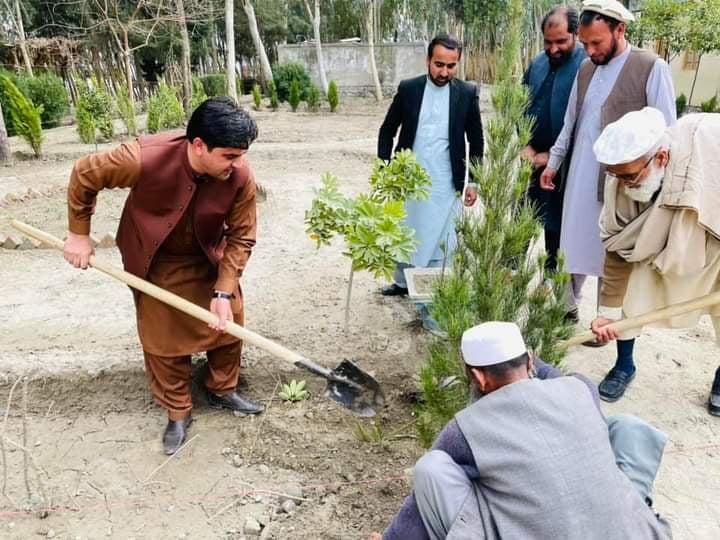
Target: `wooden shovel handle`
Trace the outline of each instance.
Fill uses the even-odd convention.
[[[218,322],[217,316],[211,312],[199,306],[134,275],[90,255],[90,266],[112,277],[189,315],[209,324]],[[328,377],[330,370],[311,361],[296,353],[233,322],[227,322],[226,332],[248,343],[258,347],[283,360],[310,370],[319,375]],[[36,239],[49,246],[62,250],[64,249],[64,242],[56,237],[17,220],[11,220],[12,226],[26,235]]]
[[[683,302],[678,303],[631,318],[622,319],[612,323],[613,327],[620,332],[638,328],[649,324],[681,315],[715,305],[720,303],[720,292],[715,292]],[[559,347],[564,348],[575,346],[595,338],[595,334],[590,331],[575,336],[567,340],[560,342]]]

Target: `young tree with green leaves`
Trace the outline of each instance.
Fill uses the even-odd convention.
[[[323,174],[322,185],[305,216],[307,231],[318,247],[329,244],[335,235],[342,235],[347,249],[344,253],[351,261],[345,307],[345,328],[349,323],[349,312],[353,278],[355,271],[367,270],[377,278],[390,280],[397,261],[408,262],[416,247],[413,230],[404,224],[405,214],[404,201],[424,199],[428,197],[431,182],[428,174],[419,164],[410,149],[395,154],[390,162],[375,159],[369,180],[370,191],[351,199],[340,194],[338,178],[329,173]]]
[[[486,150],[483,162],[471,164],[471,176],[478,185],[478,199],[482,207],[479,213],[465,213],[457,223],[457,247],[449,262],[449,268],[436,285],[432,299],[431,314],[447,337],[436,337],[430,347],[429,357],[420,374],[423,400],[419,406],[418,428],[423,444],[429,445],[439,430],[468,402],[469,390],[460,351],[460,341],[464,330],[485,321],[512,321],[518,323],[529,348],[550,364],[558,364],[564,354],[555,344],[570,334],[571,328],[565,320],[565,298],[569,275],[561,271],[546,276],[544,266],[546,254],[536,255],[533,249],[541,236],[542,228],[535,211],[525,195],[531,176],[530,164],[520,161],[520,151],[529,141],[532,123],[525,115],[528,100],[527,91],[520,82],[520,24],[522,20],[522,0],[511,0],[507,15],[509,22],[498,70],[498,79],[492,97],[495,113],[487,124]]]

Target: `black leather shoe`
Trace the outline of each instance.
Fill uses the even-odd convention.
[[[192,417],[188,417],[177,421],[169,420],[163,435],[163,444],[165,455],[173,455],[182,445],[186,441],[187,431],[192,422]]]
[[[208,391],[207,394],[208,405],[214,409],[228,409],[246,414],[257,414],[264,411],[264,406],[258,403],[252,401],[242,396],[235,391],[221,396]]]
[[[716,371],[708,402],[708,410],[710,414],[716,416],[720,416],[720,367]]]
[[[571,309],[566,312],[564,317],[565,321],[570,323],[577,324],[579,321],[579,312],[577,307]]]
[[[720,416],[720,393],[711,393],[708,402],[708,412],[712,415],[716,416]]]
[[[623,395],[627,387],[634,378],[635,376],[636,370],[629,374],[623,371],[613,368],[608,373],[599,385],[598,388],[600,398],[608,402],[614,402],[620,399]]]
[[[408,293],[408,288],[400,286],[394,283],[392,285],[384,287],[381,291],[382,296],[406,296]]]

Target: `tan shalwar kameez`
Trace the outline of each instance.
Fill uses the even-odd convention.
[[[690,300],[720,290],[720,217],[717,210],[720,196],[720,114],[692,114],[684,117],[669,130],[670,156],[661,190],[653,201],[641,204],[627,197],[616,179],[608,176],[605,188],[605,201],[599,224],[604,245],[607,251],[601,293],[601,305],[610,308],[622,308],[624,317],[634,317],[673,304]],[[720,337],[720,304],[653,324],[657,327],[681,328],[694,326],[702,314],[710,314],[716,330],[716,338]],[[640,334],[639,328],[622,334],[620,339],[630,339]]]
[[[235,389],[239,376],[241,348],[242,342],[230,334],[220,334],[202,322],[138,291],[134,291],[139,339],[143,347],[147,375],[152,393],[159,405],[166,409],[170,420],[179,420],[189,415],[192,405],[190,391],[191,367],[190,354],[207,351],[209,367],[205,383],[208,390],[220,395]],[[237,275],[245,266],[256,234],[255,183],[251,179],[245,185],[228,220],[236,220],[232,225],[242,231],[243,248],[234,253],[227,249],[218,269],[210,262],[197,241],[193,225],[194,197],[177,224],[157,252],[148,271],[147,280],[204,308],[209,308],[213,289],[231,292],[236,296],[231,302],[234,321],[243,325],[243,303]],[[70,231],[79,234],[90,234],[90,220],[97,192],[104,188],[132,188],[141,177],[141,156],[139,144],[133,141],[107,153],[91,155],[78,161],[71,176],[68,193]]]

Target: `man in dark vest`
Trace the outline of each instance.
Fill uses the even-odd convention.
[[[257,136],[256,122],[230,98],[213,98],[202,103],[192,114],[185,134],[165,133],[140,138],[111,151],[87,156],[77,161],[72,171],[68,191],[69,232],[64,251],[66,260],[77,268],[87,268],[93,246],[90,239],[91,221],[98,192],[106,188],[130,188],[118,229],[117,240],[125,270],[210,310],[218,316],[218,323],[209,326],[142,293],[134,292],[139,337],[144,352],[147,377],[156,402],[167,411],[168,423],[163,436],[164,452],[172,455],[183,445],[191,420],[191,354],[206,351],[209,365],[205,381],[209,406],[252,414],[261,412],[263,407],[237,393],[242,341],[223,332],[228,320],[243,324],[243,303],[239,281],[255,243],[256,233],[256,187],[253,174],[243,155]]]
[[[578,13],[573,7],[557,6],[547,13],[541,23],[544,41],[544,50],[534,58],[524,75],[523,82],[530,90],[530,105],[527,114],[535,119],[530,143],[523,149],[522,155],[532,163],[534,170],[528,194],[536,206],[544,226],[545,246],[548,257],[545,268],[552,271],[557,269],[557,257],[560,241],[563,190],[548,191],[540,189],[539,180],[549,158],[549,151],[562,129],[567,104],[576,74],[581,62],[586,56],[584,49],[576,40],[578,28]],[[577,321],[577,309],[569,310],[568,317]]]
[[[597,161],[592,148],[603,128],[629,112],[651,106],[661,111],[669,126],[675,122],[675,98],[670,69],[668,64],[650,52],[632,47],[625,38],[626,24],[635,18],[623,5],[615,0],[584,0],[580,18],[579,39],[583,44],[589,57],[581,66],[569,99],[563,129],[552,148],[547,166],[540,179],[541,188],[550,190],[555,189],[554,177],[572,146],[572,156],[565,185],[560,250],[565,256],[567,271],[572,274],[571,303],[579,303],[583,283],[588,275],[602,277],[605,250],[600,239],[599,222],[606,169]],[[612,369],[599,386],[600,396],[607,401],[618,400],[635,373]],[[632,357],[633,340],[617,341],[617,358]]]
[[[414,230],[418,245],[409,265],[419,267],[440,266],[455,244],[455,220],[460,208],[457,194],[465,191],[464,203],[468,206],[474,204],[477,194],[474,184],[467,187],[465,182],[467,170],[466,153],[469,145],[469,160],[481,160],[483,153],[483,136],[479,106],[478,89],[474,83],[462,81],[455,78],[461,57],[462,49],[460,42],[452,36],[441,34],[432,39],[427,50],[427,73],[401,82],[379,131],[377,154],[382,160],[390,160],[393,152],[394,139],[399,129],[395,151],[412,149],[419,162],[431,177],[432,185],[429,199],[425,201],[408,201],[406,224]],[[407,295],[407,288],[403,271],[408,265],[398,264],[392,285],[383,289],[382,294],[388,296]]]

